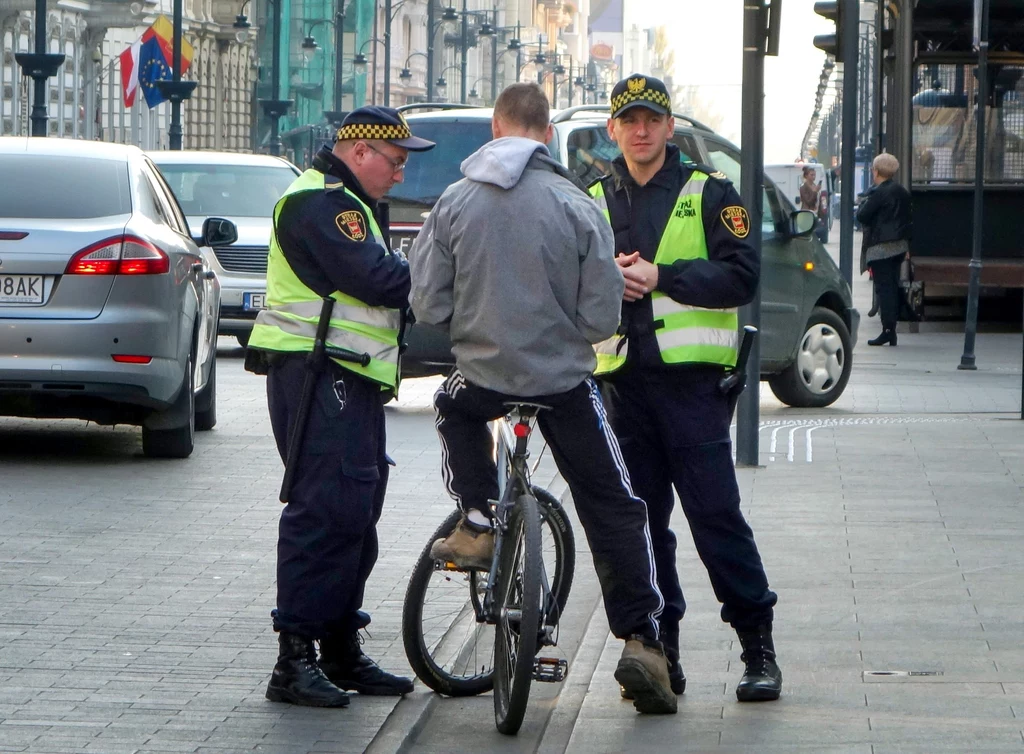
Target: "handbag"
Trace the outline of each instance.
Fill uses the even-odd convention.
[[[914,264],[911,256],[908,252],[901,263],[899,280],[900,302],[898,321],[915,322],[921,321],[923,309],[923,282],[914,280]]]

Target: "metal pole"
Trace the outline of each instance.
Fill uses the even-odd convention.
[[[984,209],[983,205],[985,172],[986,124],[985,114],[988,96],[988,59],[989,37],[988,32],[989,10],[989,0],[975,0],[981,4],[981,17],[978,53],[976,128],[976,149],[973,212],[973,235],[972,254],[969,266],[969,281],[965,329],[964,350],[958,370],[976,370],[975,347],[982,264],[981,259],[982,254]]]
[[[34,82],[33,103],[30,117],[31,123],[31,132],[33,137],[45,137],[47,133],[47,94],[46,90],[47,78],[40,76],[34,76]],[[36,0],[35,15],[35,55],[43,55],[47,52],[46,45],[46,0]]]
[[[571,108],[573,105],[573,90],[574,86],[573,67],[573,59],[570,55],[570,60],[567,83],[568,81],[567,107]]]
[[[743,45],[743,72],[741,126],[741,199],[749,215],[749,241],[756,250],[759,260],[762,252],[763,172],[763,143],[764,57],[767,28],[767,9],[761,0],[746,0],[744,4]],[[755,337],[747,366],[747,384],[738,401],[736,421],[736,465],[756,467],[759,463],[759,451],[760,339]],[[759,285],[752,302],[741,308],[740,323],[760,328],[761,291]]]
[[[172,81],[176,84],[181,81],[181,40],[183,17],[182,0],[174,0],[173,11]],[[172,109],[169,133],[169,149],[174,150],[182,150],[181,97],[171,97],[171,104]]]
[[[491,105],[493,106],[497,98],[497,88],[498,36],[497,27],[498,23],[497,8],[494,11],[494,23],[495,31],[492,37],[491,66]]]
[[[334,110],[339,113],[343,110],[343,72],[344,50],[344,25],[345,19],[344,0],[338,0],[338,11],[335,20],[335,40],[336,44],[335,77]]]
[[[840,161],[842,194],[840,240],[840,268],[843,277],[852,288],[854,215],[853,204],[856,191],[854,184],[858,102],[857,97],[859,26],[859,0],[840,0],[845,3],[843,14],[843,87],[841,153]]]
[[[427,0],[427,60],[426,83],[426,97],[428,102],[432,102],[434,98],[434,44],[436,31],[435,27],[434,10],[434,4],[435,0]]]
[[[520,83],[522,66],[521,53],[522,48],[520,24],[517,21],[516,30],[516,38],[520,44],[516,51],[516,83]]]
[[[384,8],[385,12],[384,49],[384,60],[383,101],[385,107],[390,107],[391,40],[391,27],[392,23],[391,10],[392,7],[391,0],[385,0]]]
[[[468,15],[467,0],[463,0],[462,6],[461,33],[461,49],[462,55],[460,69],[460,103],[465,104],[467,101],[467,85],[468,49]]]
[[[274,10],[274,26],[272,60],[272,87],[271,100],[280,101],[281,50],[282,0],[273,0]],[[273,115],[271,119],[271,130],[269,147],[271,155],[281,155],[281,142],[279,132],[279,116]]]

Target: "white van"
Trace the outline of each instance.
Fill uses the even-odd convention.
[[[803,169],[808,168],[815,170],[815,180],[820,190],[819,197],[818,216],[819,222],[815,232],[823,243],[828,243],[829,235],[833,222],[831,208],[834,197],[833,173],[820,163],[785,163],[765,165],[764,171],[776,184],[780,192],[788,198],[797,208],[801,207],[799,195],[803,180]]]

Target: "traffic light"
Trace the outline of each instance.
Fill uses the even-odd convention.
[[[828,0],[815,2],[813,8],[815,13],[835,22],[836,30],[834,34],[814,35],[813,42],[815,47],[834,57],[838,61],[843,61],[843,31],[842,27],[843,21],[843,6],[846,0]]]

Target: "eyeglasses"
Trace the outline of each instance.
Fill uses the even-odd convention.
[[[400,160],[389,157],[387,154],[374,147],[368,142],[363,143],[371,150],[385,159],[392,167],[394,172],[401,172],[405,170],[407,164],[407,160]]]

